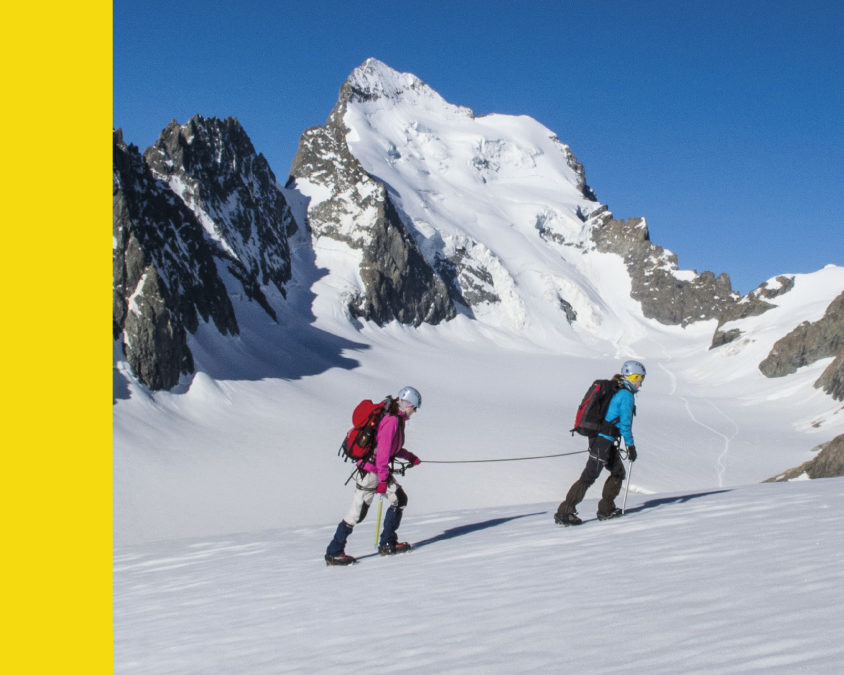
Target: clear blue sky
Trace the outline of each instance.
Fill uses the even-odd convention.
[[[370,55],[403,72],[413,72],[450,102],[485,113],[528,114],[554,131],[585,165],[588,182],[618,218],[646,216],[653,241],[678,254],[680,268],[729,273],[734,288],[744,293],[775,274],[813,271],[828,263],[844,264],[844,6],[839,0],[750,0],[504,1],[320,1],[117,0],[114,4],[114,126],[142,150],[153,143],[171,118],[183,123],[194,114],[238,118],[283,184],[303,130],[325,121],[348,74]]]

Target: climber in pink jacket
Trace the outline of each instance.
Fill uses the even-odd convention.
[[[398,541],[396,532],[401,522],[403,510],[407,503],[407,494],[391,474],[390,465],[392,458],[398,457],[409,461],[413,467],[422,461],[413,453],[403,447],[405,438],[404,430],[406,422],[421,406],[421,395],[414,387],[404,387],[381,420],[377,431],[374,462],[360,461],[352,503],[345,517],[339,524],[332,540],[326,549],[325,560],[328,565],[347,565],[355,563],[356,559],[345,554],[345,544],[355,525],[364,519],[376,494],[384,495],[391,504],[384,518],[383,529],[379,543],[379,552],[383,555],[391,555],[408,551],[411,547],[409,543]]]
[[[395,456],[409,461],[415,466],[419,461],[416,455],[404,448],[404,429],[405,423],[416,410],[414,406],[406,407],[403,411],[400,398],[396,414],[385,414],[381,421],[376,436],[376,446],[374,463],[362,461],[358,462],[358,466],[365,471],[374,473],[377,477],[379,485],[388,483],[390,472],[390,462]]]

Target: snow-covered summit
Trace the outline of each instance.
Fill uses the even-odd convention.
[[[356,100],[371,101],[378,99],[385,99],[398,100],[402,98],[417,101],[425,97],[439,102],[446,103],[436,92],[416,76],[410,73],[400,73],[375,58],[369,58],[352,72],[347,79],[345,84],[351,97]]]
[[[352,71],[341,89],[340,98],[356,102],[382,103],[402,101],[407,104],[445,108],[463,115],[473,115],[471,110],[450,104],[435,91],[412,73],[401,73],[375,58],[369,58]]]
[[[645,219],[616,220],[587,184],[584,167],[557,134],[530,117],[493,114],[477,117],[469,109],[450,104],[414,75],[397,71],[372,58],[351,73],[326,124],[306,131],[293,164],[291,187],[308,200],[307,219],[313,233],[315,254],[333,278],[326,303],[346,305],[350,315],[383,323],[401,318],[401,311],[383,292],[394,288],[414,321],[437,323],[462,313],[485,325],[547,344],[618,339],[621,324],[653,318],[665,324],[684,324],[714,318],[735,298],[727,278],[678,271],[674,254],[650,243]],[[404,253],[383,255],[400,239]],[[411,260],[415,271],[397,275],[395,270],[405,270]],[[412,278],[426,279],[424,284],[407,283]]]

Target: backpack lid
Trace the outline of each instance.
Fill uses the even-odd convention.
[[[352,417],[353,427],[362,427],[370,417],[379,407],[383,408],[383,402],[378,404],[368,399],[364,399],[354,409]]]

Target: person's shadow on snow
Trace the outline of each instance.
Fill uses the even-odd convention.
[[[639,505],[625,509],[625,513],[634,513],[670,504],[677,504],[684,503],[693,499],[731,491],[728,489],[720,489],[703,492],[655,499],[646,501]]]
[[[538,512],[508,517],[495,518],[488,520],[459,526],[448,529],[433,537],[414,543],[412,548],[417,549],[427,545],[462,536],[478,531],[497,526],[510,521],[526,517],[542,515],[546,512]]]
[[[538,512],[534,513],[526,514],[508,517],[495,518],[475,523],[463,525],[448,529],[437,535],[412,544],[412,551],[431,544],[466,535],[478,531],[497,526],[510,521],[522,518],[539,515],[543,515],[548,512]],[[357,556],[358,560],[376,556],[379,553],[371,553],[363,556]]]

